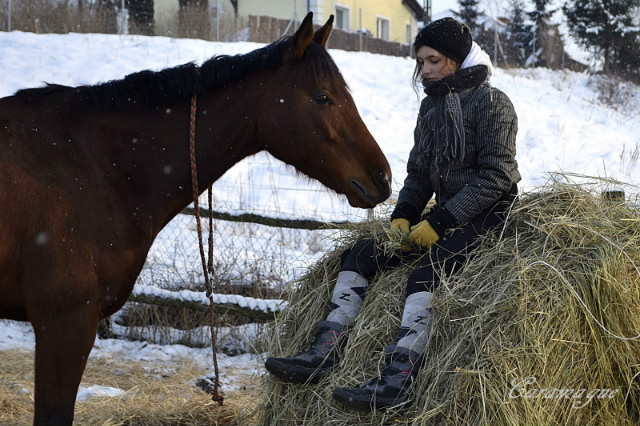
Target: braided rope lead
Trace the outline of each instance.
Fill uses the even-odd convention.
[[[189,129],[189,142],[192,184],[193,198],[201,260],[205,280],[207,295],[209,302],[210,332],[211,336],[212,354],[215,375],[212,399],[222,407],[224,398],[219,391],[220,387],[219,370],[217,361],[216,344],[214,302],[210,275],[213,271],[213,237],[212,214],[209,215],[209,259],[208,266],[205,256],[201,222],[199,210],[199,194],[195,147],[197,100],[197,93],[194,93],[191,98]],[[212,212],[212,187],[209,185],[209,212]],[[196,68],[196,75],[198,72],[198,68]]]

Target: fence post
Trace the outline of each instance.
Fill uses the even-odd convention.
[[[126,22],[127,24],[125,17],[125,0],[122,0],[121,3],[121,33],[123,34],[127,34],[128,32],[126,28],[125,29]]]
[[[219,1],[220,0],[216,0],[216,40],[218,43],[220,36],[220,21],[221,7]]]
[[[12,31],[11,30],[11,10],[12,0],[7,0],[8,2],[8,16],[7,20],[8,20],[7,26],[8,24],[8,32]]]
[[[363,49],[363,45],[362,47],[363,42],[362,37],[363,39],[363,33],[362,35],[363,30],[362,23],[362,10],[360,7],[359,12],[359,27],[358,31],[359,35],[359,51],[362,51]]]

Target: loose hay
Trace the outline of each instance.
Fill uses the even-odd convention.
[[[397,423],[420,425],[627,425],[640,423],[640,270],[640,218],[638,206],[630,202],[605,200],[599,194],[613,184],[600,179],[577,183],[564,174],[551,180],[541,191],[520,196],[503,228],[483,239],[473,255],[456,275],[444,278],[434,303],[435,325],[416,387],[418,397],[412,407],[404,411],[389,410],[371,414],[348,410],[333,401],[331,392],[335,386],[354,386],[378,373],[385,346],[396,339],[404,298],[404,288],[411,264],[380,275],[372,280],[361,312],[350,334],[338,371],[317,385],[289,385],[267,375],[264,381],[264,396],[260,406],[260,425],[330,424],[335,425],[375,425]],[[312,338],[315,322],[325,317],[344,249],[372,231],[381,242],[389,241],[384,220],[355,229],[336,250],[328,254],[301,279],[287,309],[276,319],[268,352],[276,356],[291,355],[303,348]]]
[[[87,401],[76,403],[74,424],[81,425],[126,426],[199,426],[256,425],[255,412],[257,393],[256,388],[227,393],[223,407],[212,401],[210,396],[194,386],[194,380],[205,374],[205,370],[186,359],[179,361],[177,365],[160,365],[117,359],[90,359],[84,374],[82,386],[99,385],[116,387],[125,391],[124,395],[117,397],[92,398]],[[0,351],[0,426],[31,425],[33,414],[33,353],[29,351]]]

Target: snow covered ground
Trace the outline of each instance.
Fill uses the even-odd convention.
[[[543,69],[505,70],[497,69],[491,82],[510,96],[519,115],[518,160],[522,177],[521,190],[528,191],[545,183],[549,173],[558,172],[609,178],[635,185],[640,181],[640,169],[636,166],[640,148],[640,91],[635,87],[627,87],[618,94],[616,108],[601,103],[594,79],[584,74]],[[76,34],[49,35],[13,32],[0,34],[0,96],[7,96],[22,88],[40,86],[46,82],[70,85],[91,84],[120,78],[129,73],[146,69],[157,70],[191,61],[200,63],[216,54],[238,54],[261,46],[253,43],[221,43],[157,37]],[[349,84],[363,119],[389,159],[393,172],[393,188],[395,197],[405,177],[405,164],[412,145],[413,128],[419,104],[419,95],[412,90],[410,80],[414,65],[413,60],[365,53],[330,50]],[[328,220],[364,220],[368,213],[350,207],[345,199],[325,191],[320,185],[298,178],[290,168],[264,153],[238,163],[213,186],[216,209],[232,212],[249,212],[288,217]],[[207,366],[211,364],[210,349],[192,349],[177,345],[157,345],[108,339],[96,341],[91,357],[117,356],[136,360],[155,359],[169,363],[186,354]],[[9,321],[0,321],[0,349],[34,349],[33,333],[28,325]],[[220,356],[221,372],[235,370],[237,374],[258,375],[262,373],[260,356]],[[117,389],[82,389],[79,398],[87,398],[96,393],[119,394]],[[234,376],[223,377],[223,387],[233,387]],[[638,194],[634,186],[624,186],[628,194]],[[138,291],[152,291],[142,286]]]

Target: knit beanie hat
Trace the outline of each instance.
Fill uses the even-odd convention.
[[[421,46],[427,46],[432,48],[461,65],[470,51],[472,44],[471,29],[466,25],[453,18],[447,17],[430,23],[421,30],[416,37],[414,44],[415,51]]]

